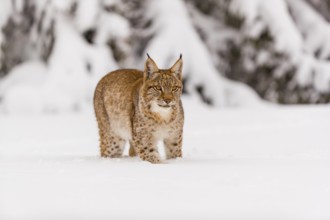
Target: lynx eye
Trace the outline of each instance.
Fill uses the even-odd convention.
[[[174,92],[179,90],[180,87],[176,86],[174,86],[173,88],[172,86],[172,91],[174,91]]]
[[[162,87],[160,86],[154,86],[153,88],[157,91],[162,91]]]

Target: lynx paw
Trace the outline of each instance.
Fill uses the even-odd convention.
[[[147,161],[154,164],[158,164],[162,162],[161,161],[160,158],[158,154],[144,154],[140,156],[142,160]]]

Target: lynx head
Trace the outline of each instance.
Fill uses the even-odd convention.
[[[182,84],[182,56],[177,60],[171,68],[167,69],[159,69],[153,60],[147,53],[148,57],[145,63],[144,75],[143,84],[143,96],[144,100],[151,108],[164,110],[173,108],[175,106],[179,103],[182,92],[183,85]]]

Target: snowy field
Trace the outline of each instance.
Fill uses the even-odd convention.
[[[330,106],[258,108],[254,109],[222,109],[212,110],[200,107],[191,100],[185,100],[186,119],[184,139],[184,158],[157,165],[152,165],[137,158],[103,159],[98,156],[98,147],[96,123],[92,112],[77,115],[47,116],[0,116],[0,220],[105,219],[265,219],[290,219],[330,220]]]

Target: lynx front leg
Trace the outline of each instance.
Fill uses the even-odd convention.
[[[167,159],[171,159],[179,157],[182,157],[182,134],[181,134],[174,137],[168,138],[164,140],[165,149],[166,157]]]
[[[141,159],[153,163],[159,163],[161,162],[156,143],[151,135],[149,135],[144,132],[138,132],[140,133],[134,135],[133,137],[134,147],[135,145],[135,150],[138,154]]]

